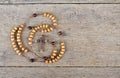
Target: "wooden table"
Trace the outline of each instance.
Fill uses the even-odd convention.
[[[120,0],[1,0],[0,3],[0,57],[0,78],[120,78]],[[59,22],[59,23],[58,27],[62,28],[66,33],[66,37],[65,35],[64,38],[67,44],[67,50],[63,58],[59,61],[53,64],[47,64],[49,65],[39,62],[31,63],[27,61],[23,58],[17,55],[13,50],[10,40],[10,33],[12,28],[17,26],[19,24],[23,23],[28,16],[35,12],[47,12],[45,11],[53,13],[58,18]]]

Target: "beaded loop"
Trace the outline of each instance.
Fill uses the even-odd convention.
[[[55,42],[57,41],[51,41],[54,40],[48,37],[50,36],[45,35],[49,32],[50,32],[54,31],[52,30],[55,29],[57,25],[57,21],[55,16],[52,14],[46,12],[41,14],[34,13],[32,16],[33,17],[37,17],[38,15],[42,15],[44,17],[48,17],[52,22],[52,24],[51,25],[47,24],[43,24],[34,26],[35,27],[29,26],[28,25],[28,29],[32,30],[31,31],[29,34],[28,40],[28,44],[30,47],[29,49],[28,47],[24,45],[22,38],[22,34],[23,30],[26,26],[26,23],[18,26],[19,27],[15,27],[11,32],[11,38],[12,46],[15,51],[18,55],[21,55],[26,58],[31,62],[35,62],[36,61],[40,58],[47,64],[50,64],[56,62],[61,59],[64,54],[66,50],[65,49],[65,43],[63,41],[59,43]],[[42,34],[42,37],[36,41],[38,42],[36,43],[41,43],[41,47],[43,50],[44,52],[44,46],[45,48],[46,41],[51,44],[53,48],[52,52],[50,56],[40,56],[31,50],[33,46],[32,47],[33,43],[33,40],[35,36],[35,35],[39,30]],[[32,53],[38,58],[32,58],[28,57],[25,55],[23,54],[25,53],[29,53],[27,52]],[[60,31],[56,33],[59,35],[62,35],[63,33],[64,32]],[[61,49],[57,49],[56,45],[58,44],[60,48]]]

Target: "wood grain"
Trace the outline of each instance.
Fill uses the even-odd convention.
[[[11,3],[120,3],[120,0],[11,0]]]
[[[37,78],[41,78],[39,77],[48,78],[63,78],[61,77],[70,78],[74,78],[72,77],[77,78],[119,78],[120,76],[120,68],[57,68],[59,67],[49,68],[44,67],[36,68],[32,68],[34,67],[28,68],[30,67],[25,68],[17,67],[18,68],[14,67],[10,67],[8,68],[0,68],[1,72],[0,73],[0,78],[34,78],[32,77]]]
[[[1,56],[0,57],[2,61],[0,61],[0,66],[120,66],[120,17],[119,19],[120,13],[120,5],[118,4],[114,4],[108,5],[110,4],[105,4],[95,5],[97,4],[91,5],[76,5],[78,4],[66,5],[41,5],[37,4],[39,5],[0,5],[0,10],[1,8],[0,14],[2,15],[0,19],[0,37],[1,35],[0,42],[0,52]],[[65,54],[62,59],[58,62],[53,64],[47,65],[43,63],[39,62],[34,63],[30,63],[24,58],[17,55],[13,50],[10,40],[10,33],[12,28],[17,26],[18,25],[24,23],[24,20],[33,13],[36,12],[46,12],[44,11],[50,12],[57,16],[59,23],[58,27],[63,29],[66,33],[66,37],[65,35],[64,38],[67,44],[67,50]],[[29,33],[25,32],[24,36],[25,43],[27,43],[26,39],[27,39],[28,34]],[[33,24],[40,23],[41,20],[37,20],[33,22],[31,23]]]

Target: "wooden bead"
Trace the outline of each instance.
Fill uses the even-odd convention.
[[[13,29],[12,31],[13,33],[17,31]]]
[[[12,32],[11,31],[11,35],[14,35],[16,33]]]
[[[24,46],[21,44],[18,46],[21,48]]]
[[[18,48],[14,48],[15,51],[19,49]]]
[[[30,45],[33,43],[31,42],[27,43]]]
[[[61,42],[62,47],[64,44],[64,42]]]
[[[23,46],[22,48],[23,52],[25,49]]]
[[[60,57],[62,57],[62,54],[57,55]]]
[[[28,49],[25,49],[24,52],[28,52]]]
[[[61,49],[62,52],[66,51],[64,50],[66,49]]]
[[[27,39],[31,41],[33,39],[30,37]]]
[[[45,60],[45,63],[48,64],[49,63],[48,60]]]
[[[54,15],[50,15],[49,18],[52,18],[53,16]]]
[[[65,53],[62,51],[59,53],[63,55]]]
[[[54,26],[58,25],[56,24],[58,23],[53,23]]]
[[[33,38],[33,35],[28,36],[32,38]]]
[[[17,30],[19,28],[15,27],[14,30]]]
[[[45,15],[48,17],[51,15],[49,14]]]
[[[66,46],[62,46],[60,47],[64,49],[65,47]]]
[[[16,53],[20,53],[20,50],[16,50]]]
[[[58,61],[60,58],[58,55],[57,57]]]
[[[43,16],[47,16],[47,13],[43,13]]]
[[[21,41],[20,37],[18,40],[17,38],[17,42]]]
[[[57,58],[54,59],[57,63],[58,59]]]
[[[53,22],[57,22],[57,20],[53,20]]]
[[[18,55],[22,55],[22,53],[18,53]]]
[[[55,61],[53,58],[52,62],[54,63]]]
[[[54,16],[50,18],[53,20],[56,18]]]
[[[12,38],[11,37],[11,41],[14,41],[16,39]]]
[[[12,46],[15,48],[18,46],[16,44]]]
[[[51,59],[50,61],[49,59],[49,63],[52,63]]]
[[[37,31],[33,30],[31,31],[34,33]]]
[[[51,56],[52,60],[54,57],[55,56]]]
[[[51,54],[54,56],[56,56],[56,53]]]

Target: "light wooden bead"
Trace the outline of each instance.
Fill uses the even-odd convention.
[[[52,30],[54,29],[50,27],[51,32]]]
[[[38,27],[37,25],[37,29],[40,29],[39,25]]]
[[[64,42],[61,42],[61,45],[64,45]]]
[[[28,49],[25,49],[24,52],[28,52]]]
[[[27,39],[30,41],[33,39],[30,37]]]
[[[57,63],[58,59],[57,58],[54,59]]]
[[[18,45],[21,45],[22,43],[23,42],[19,42]]]
[[[52,62],[54,63],[55,61],[53,58]]]
[[[15,45],[17,43],[13,42],[12,41],[12,45]]]
[[[65,53],[61,51],[60,54],[64,55],[63,54]]]
[[[48,25],[46,23],[46,28],[48,28]]]
[[[62,57],[62,54],[57,55],[60,57]]]
[[[51,56],[52,60],[54,57],[55,56]]]
[[[23,24],[19,26],[23,28],[25,26]]]
[[[32,38],[33,38],[33,35],[28,36]]]
[[[64,50],[66,49],[61,49],[62,52],[66,51]]]
[[[34,33],[37,31],[33,30],[31,31]]]
[[[47,14],[47,17],[51,16],[49,15],[51,14]]]
[[[18,48],[14,48],[15,51],[19,49]]]
[[[12,46],[15,48],[18,46],[16,44]]]
[[[15,27],[14,30],[17,30],[19,28]]]
[[[21,44],[18,46],[21,48],[24,46]]]
[[[52,63],[51,59],[50,61],[49,59],[49,63]]]
[[[30,35],[34,35],[33,31],[32,33],[31,31]]]
[[[49,63],[48,60],[45,60],[45,63],[48,64]]]
[[[53,20],[56,18],[54,16],[50,18]]]
[[[18,40],[17,38],[17,42],[21,41],[20,37]]]
[[[54,15],[50,15],[49,18],[52,18],[53,16]]]
[[[56,56],[56,53],[51,54],[54,56]]]
[[[31,42],[27,43],[30,45],[33,43]]]
[[[47,31],[50,32],[50,29],[48,27]]]
[[[43,16],[47,16],[47,13],[43,13]]]
[[[20,27],[19,26],[19,30],[22,30],[24,28]]]
[[[11,41],[14,41],[16,39],[12,38]]]
[[[53,20],[53,22],[57,22],[57,20]]]
[[[56,24],[58,23],[53,23],[54,26],[58,25]]]
[[[11,31],[11,35],[14,35],[16,33],[12,32]]]
[[[22,50],[24,51],[25,49],[23,46]]]
[[[12,32],[16,32],[16,30],[12,30]]]
[[[16,50],[16,53],[20,53],[20,50]]]
[[[64,49],[65,47],[66,46],[62,46],[60,47]]]
[[[33,29],[38,30],[38,28],[36,27]]]
[[[18,55],[22,55],[22,53],[18,53]]]

